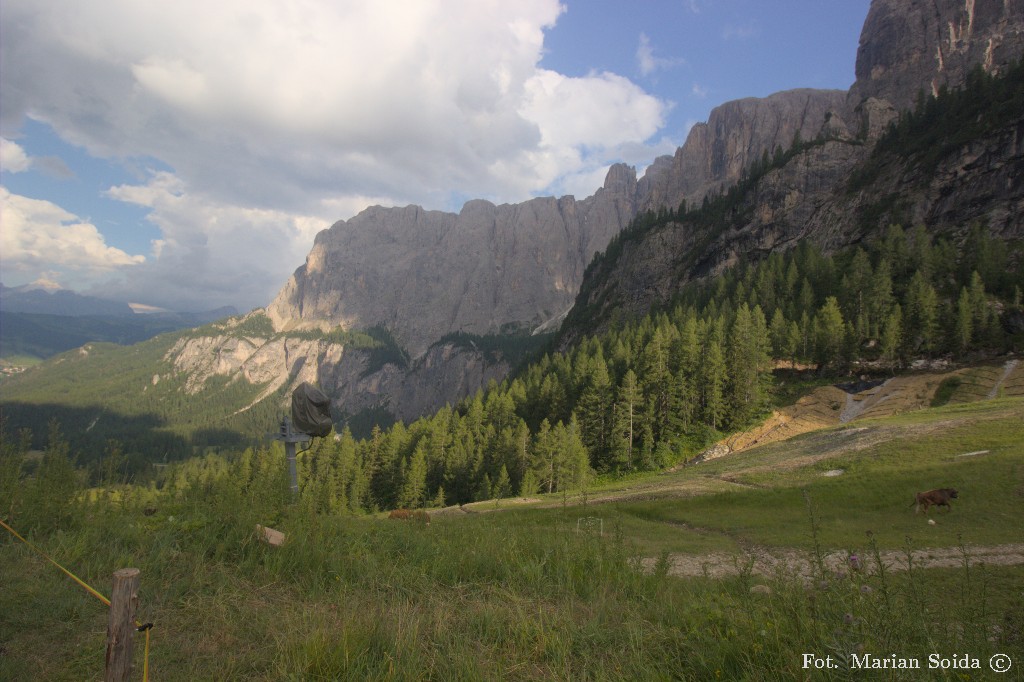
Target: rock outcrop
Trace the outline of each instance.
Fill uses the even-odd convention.
[[[919,92],[934,96],[942,86],[953,88],[963,83],[969,71],[979,65],[988,73],[998,73],[1024,53],[1024,3],[1019,0],[876,0],[871,4],[862,32],[856,62],[856,81],[850,91],[850,104],[855,106],[868,99],[884,100],[898,110],[913,109]]]
[[[259,387],[259,395],[247,405],[238,405],[238,412],[243,412],[261,401],[276,395],[285,398],[302,382],[310,382],[329,389],[335,414],[351,416],[366,410],[383,410],[400,420],[409,421],[469,394],[493,380],[501,380],[510,370],[509,362],[498,354],[487,354],[454,342],[438,342],[405,369],[392,364],[374,364],[370,352],[325,339],[311,338],[307,335],[236,333],[232,329],[239,329],[250,317],[263,315],[262,311],[255,311],[244,317],[234,318],[216,326],[214,334],[181,336],[164,355],[167,366],[166,375],[155,374],[151,382],[154,386],[164,379],[181,378],[185,394],[192,396],[240,381]]]
[[[777,93],[764,98],[749,98],[728,102],[712,110],[707,122],[694,125],[684,145],[672,156],[658,157],[638,183],[638,205],[641,210],[656,210],[662,207],[677,207],[685,200],[689,205],[698,204],[707,195],[733,184],[767,153],[770,157],[777,150],[788,150],[796,139],[811,140],[823,134],[833,137],[851,137],[845,120],[847,92],[836,90],[799,89]]]
[[[458,214],[424,210],[414,205],[403,208],[370,207],[350,220],[339,222],[319,234],[304,266],[298,269],[266,311],[277,329],[330,328],[363,329],[379,325],[386,327],[413,356],[418,356],[447,333],[459,331],[483,335],[516,329],[533,329],[564,313],[572,304],[587,264],[636,214],[636,170],[621,164],[610,168],[604,186],[593,196],[578,202],[572,197],[534,199],[520,204],[498,206],[482,200],[469,201]]]

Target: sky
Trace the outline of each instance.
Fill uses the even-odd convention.
[[[291,0],[90,0],[5,0],[0,8],[0,280],[6,286],[39,283],[160,308],[197,312],[231,304],[241,311],[268,304],[307,255],[318,232],[373,205],[422,207],[457,212],[465,201],[521,202],[537,196],[592,196],[612,163],[626,162],[642,173],[657,156],[674,154],[692,126],[725,101],[803,87],[847,89],[853,83],[856,51],[869,0]]]

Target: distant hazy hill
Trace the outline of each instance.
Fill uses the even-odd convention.
[[[79,294],[65,289],[54,290],[38,287],[5,287],[0,284],[0,308],[3,312],[71,316],[131,316],[135,314],[126,302],[113,301]]]
[[[162,312],[137,315],[127,303],[102,299],[62,289],[53,290],[40,287],[5,287],[0,284],[0,357],[23,355],[44,358],[93,342],[110,342],[122,345],[137,343],[164,332],[197,326],[237,314],[235,308],[227,307],[199,313],[181,312]]]
[[[207,314],[178,313],[157,315],[105,316],[100,315],[74,316],[9,312],[0,312],[0,357],[26,355],[44,359],[91,342],[110,342],[122,345],[128,345],[140,342],[162,333],[195,326],[227,315],[211,316]]]

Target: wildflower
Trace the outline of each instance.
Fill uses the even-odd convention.
[[[873,591],[871,587],[865,584],[860,587],[860,592],[863,594],[869,594]]]
[[[848,562],[851,569],[857,571],[861,570],[861,565],[859,557],[855,554],[851,553],[848,558]]]
[[[848,625],[852,625],[854,622],[854,616],[850,613],[845,613],[843,617],[844,624]]]

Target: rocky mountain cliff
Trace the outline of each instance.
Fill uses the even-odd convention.
[[[537,328],[565,313],[571,307],[587,264],[636,214],[636,173],[624,164],[611,167],[603,187],[594,195],[579,202],[571,196],[538,198],[519,204],[498,206],[482,200],[469,201],[458,214],[424,210],[414,205],[403,208],[373,207],[319,234],[304,266],[298,269],[266,311],[278,330],[386,327],[415,358],[446,334],[458,331],[482,335]]]
[[[640,210],[657,210],[663,207],[677,207],[684,201],[691,205],[700,203],[705,196],[732,184],[766,153],[773,154],[776,149],[788,149],[795,139],[813,140],[823,132],[838,128],[847,134],[847,127],[844,121],[847,93],[843,91],[801,89],[777,93],[764,98],[749,98],[728,102],[712,110],[708,122],[694,125],[684,145],[672,156],[659,157],[647,170],[637,186],[637,203]]]
[[[510,357],[451,340],[452,332],[486,335],[554,329],[572,306],[576,333],[591,329],[614,310],[637,314],[666,299],[684,282],[722,271],[743,257],[755,258],[809,237],[828,250],[854,242],[888,222],[921,223],[934,230],[959,229],[981,220],[1001,236],[1023,236],[1024,122],[1020,117],[974,138],[961,140],[928,169],[898,153],[876,155],[873,150],[891,122],[916,102],[919,94],[961,85],[974,65],[999,74],[1024,52],[1024,0],[874,0],[863,28],[854,84],[849,91],[796,90],[723,104],[693,130],[675,156],[658,158],[640,179],[624,164],[611,167],[603,187],[591,198],[540,198],[509,206],[471,200],[458,214],[421,209],[373,207],[320,233],[307,259],[265,311],[267,319],[222,332],[184,337],[164,358],[175,380],[193,388],[222,385],[247,398],[240,412],[263,400],[277,400],[301,379],[317,382],[333,399],[339,414],[382,409],[406,421],[468,394],[509,372]],[[679,219],[622,239],[588,269],[588,263],[642,212],[696,207],[740,182],[744,188],[714,225]],[[374,349],[330,339],[344,331],[385,328],[397,343],[397,360],[382,361]]]
[[[856,62],[856,81],[850,91],[850,101],[855,106],[869,99],[883,100],[899,111],[914,107],[919,92],[936,95],[941,87],[956,87],[963,83],[968,72],[978,64],[988,73],[996,73],[1021,57],[1024,45],[1024,3],[1019,0],[875,0],[871,5],[862,32]]]
[[[986,112],[959,123],[962,129],[924,134],[924,148],[915,150],[898,141],[879,139],[897,115],[915,105],[919,94],[961,87],[978,65],[988,74],[1007,73],[1024,53],[1024,2],[919,2],[915,0],[875,0],[864,28],[857,64],[858,79],[843,101],[830,100],[819,135],[809,137],[782,163],[768,163],[764,173],[729,200],[727,214],[711,216],[694,211],[622,240],[611,256],[599,260],[589,272],[561,343],[599,328],[613,314],[640,314],[669,299],[684,283],[717,274],[744,258],[754,260],[808,238],[827,252],[858,242],[893,223],[925,226],[931,233],[943,233],[958,241],[975,224],[985,225],[990,233],[1005,239],[1024,238],[1024,109],[1010,102],[1009,112]],[[685,147],[670,161],[661,161],[660,187],[668,205],[681,198],[689,200],[693,177],[701,177],[692,160],[703,158]],[[978,134],[965,134],[967,126],[978,127]],[[649,170],[638,186],[648,187]],[[930,128],[937,130],[944,124],[937,119]],[[713,144],[704,151],[715,157]],[[807,100],[821,101],[822,93]]]

